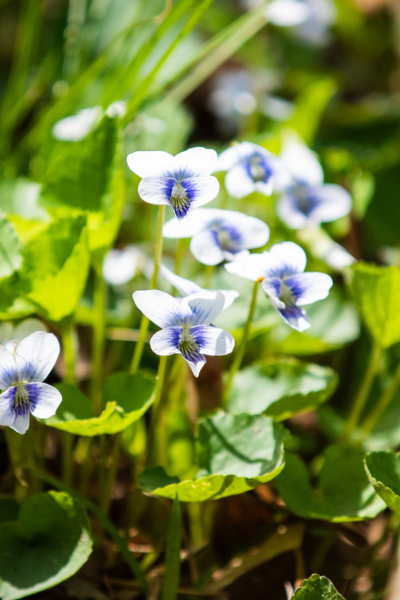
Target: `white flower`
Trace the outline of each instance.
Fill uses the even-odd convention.
[[[259,219],[245,215],[241,212],[219,209],[199,209],[194,212],[191,220],[183,225],[176,219],[169,220],[163,227],[163,236],[169,238],[184,238],[191,237],[190,250],[198,261],[207,265],[216,265],[226,260],[231,261],[243,254],[248,254],[248,250],[265,245],[269,238],[269,227]]]
[[[214,355],[219,356],[231,353],[234,347],[234,341],[230,333],[210,325],[224,308],[225,299],[222,293],[218,292],[204,291],[192,294],[184,298],[175,298],[166,293],[156,290],[138,291],[133,294],[134,301],[143,314],[162,329],[151,337],[150,345],[153,351],[160,356],[166,356],[180,353],[187,362],[196,378],[206,362],[205,355]]]
[[[180,294],[184,297],[195,293],[208,291],[191,281],[175,274],[162,264],[160,267],[160,274],[177,289]],[[235,299],[240,295],[236,290],[218,290],[224,297],[225,301],[223,309],[225,309],[232,305]]]
[[[306,262],[306,256],[303,250],[297,245],[291,242],[286,242],[279,244],[275,244],[270,250],[260,254],[253,254],[232,263],[225,265],[226,271],[248,279],[261,282],[262,287],[269,297],[273,306],[281,315],[288,325],[299,331],[303,331],[310,326],[309,318],[302,306],[326,298],[333,283],[329,275],[321,273],[304,273]]]
[[[333,221],[346,215],[351,211],[352,203],[350,194],[341,186],[334,184],[323,184],[323,171],[315,155],[304,145],[291,139],[285,145],[281,157],[283,162],[292,175],[292,182],[287,186],[280,199],[277,206],[278,215],[287,226],[293,229],[299,229],[311,226],[318,226],[322,223]]]
[[[228,171],[225,180],[225,186],[229,194],[236,198],[242,198],[256,191],[270,196],[274,190],[283,186],[286,180],[285,171],[280,159],[262,147],[250,142],[241,142],[232,146],[220,154],[216,171]]]
[[[110,285],[122,285],[131,281],[140,269],[144,274],[150,278],[153,269],[152,263],[142,251],[131,245],[129,245],[122,249],[113,249],[107,252],[103,265],[103,277]]]
[[[9,426],[19,433],[24,434],[29,427],[30,414],[38,418],[43,419],[54,415],[62,399],[60,392],[55,388],[42,382],[44,381],[54,366],[60,351],[59,342],[53,334],[39,331],[32,334],[21,341],[17,346],[14,353],[7,350],[4,346],[0,346],[0,388],[5,390],[0,396],[0,425]]]
[[[72,141],[70,142],[80,141],[85,138],[100,120],[102,115],[102,110],[100,106],[98,106],[91,108],[87,108],[80,111],[75,115],[66,117],[57,122],[53,127],[52,132],[53,137],[62,141]]]
[[[47,330],[44,324],[37,319],[29,318],[24,320],[17,325],[9,322],[4,322],[0,324],[0,344],[5,346],[11,353],[14,353],[18,344],[22,339],[35,332],[40,331],[46,332]]]
[[[178,219],[182,219],[189,213],[190,209],[206,204],[215,198],[219,191],[219,184],[217,179],[211,175],[217,163],[217,153],[213,150],[197,147],[180,153],[174,156],[166,152],[158,151],[140,151],[129,154],[127,158],[128,167],[142,179],[138,189],[140,197],[145,201],[152,204],[165,204],[170,206]]]

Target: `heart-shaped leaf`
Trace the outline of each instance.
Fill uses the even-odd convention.
[[[50,492],[34,496],[22,506],[17,520],[7,521],[0,524],[0,597],[4,600],[12,600],[26,597],[54,586],[70,577],[80,569],[92,552],[92,543],[88,520],[83,508],[66,493]]]
[[[391,451],[373,452],[367,454],[365,461],[366,471],[372,485],[388,507],[400,516],[400,456],[396,453]]]
[[[351,271],[352,275],[350,285],[353,295],[362,317],[366,325],[377,344],[384,348],[388,347],[400,340],[400,313],[398,309],[400,302],[400,270],[396,267],[380,267],[363,263],[353,265]]]
[[[73,434],[92,437],[97,435],[117,433],[125,429],[140,418],[146,412],[153,402],[154,383],[152,379],[139,374],[133,375],[126,373],[118,373],[108,378],[105,383],[104,396],[106,403],[105,409],[99,417],[95,417],[89,400],[75,387],[69,384],[61,384],[57,386],[63,396],[63,400],[56,415],[46,420],[46,424]]]
[[[200,471],[196,479],[179,482],[178,477],[169,477],[161,467],[145,470],[139,477],[139,483],[145,492],[173,499],[177,497],[182,502],[197,502],[212,499],[216,499],[245,492],[274,478],[284,468],[284,442],[288,434],[284,427],[266,416],[232,415],[221,412],[200,422],[198,441]]]
[[[319,485],[316,490],[311,487],[309,474],[306,466],[300,458],[294,455],[286,455],[286,467],[276,480],[276,484],[282,498],[290,510],[300,516],[307,518],[324,519],[336,522],[357,521],[374,517],[385,508],[384,504],[374,491],[366,475],[363,463],[364,453],[361,449],[339,446],[330,446],[325,453],[325,459],[319,474]]]
[[[278,420],[286,419],[296,414],[309,411],[314,409],[328,399],[336,389],[338,378],[336,374],[332,369],[314,364],[308,364],[293,360],[280,360],[280,361],[260,363],[249,367],[241,371],[236,375],[231,393],[228,401],[227,410],[233,413],[245,413],[254,415],[263,413]]]
[[[295,590],[292,600],[345,600],[341,594],[339,594],[328,578],[319,576],[316,573],[309,578],[302,582],[301,586]]]

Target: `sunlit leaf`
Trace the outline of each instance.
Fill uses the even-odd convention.
[[[5,216],[0,213],[0,278],[8,277],[10,276],[21,267],[22,259],[18,238],[14,227]]]
[[[331,582],[326,577],[322,577],[316,574],[315,574],[301,583],[301,586],[295,590],[292,600],[344,600],[343,596],[339,594]]]
[[[365,459],[366,471],[372,485],[388,507],[400,516],[400,456],[396,453],[392,451],[380,452],[372,452],[368,454]]]

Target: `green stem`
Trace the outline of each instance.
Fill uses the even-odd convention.
[[[64,381],[69,384],[76,385],[75,361],[75,352],[74,327],[71,319],[68,322],[62,330],[62,342],[64,357],[65,372]],[[71,485],[73,477],[73,456],[74,436],[67,432],[62,432],[62,476],[67,485]]]
[[[35,475],[50,485],[57,489],[67,492],[81,504],[85,508],[95,514],[98,520],[109,534],[116,544],[134,576],[143,590],[147,590],[147,582],[141,569],[133,554],[129,549],[125,541],[121,536],[113,524],[99,507],[86,498],[85,496],[77,492],[67,485],[59,481],[46,473],[36,470],[32,470]]]
[[[148,448],[147,463],[152,464],[156,454],[154,446],[156,428],[160,413],[162,395],[165,377],[167,360],[168,356],[161,356],[160,358],[158,372],[156,378],[156,383],[154,401],[151,416],[147,447]]]
[[[224,391],[224,401],[226,402],[229,396],[233,383],[234,378],[242,363],[244,356],[252,322],[253,320],[257,302],[257,295],[259,286],[259,282],[257,280],[254,285],[253,292],[248,315],[244,328],[242,337],[239,346],[237,350],[229,373],[227,382]]]
[[[360,441],[363,441],[374,428],[377,423],[398,389],[400,385],[400,363],[395,373],[392,381],[388,388],[385,389],[371,413],[365,420],[361,428],[362,436]]]
[[[106,298],[106,287],[100,266],[95,269],[94,311],[93,318],[93,348],[92,353],[93,357],[92,368],[91,393],[94,410],[97,416],[101,414],[102,410],[103,367],[105,343],[105,320]]]
[[[361,413],[368,398],[376,373],[377,372],[382,351],[378,345],[374,344],[371,354],[368,366],[353,405],[349,416],[347,420],[347,424],[343,434],[343,441],[347,443],[350,439],[353,431],[358,424]]]
[[[105,478],[104,487],[102,491],[100,504],[103,511],[106,515],[108,515],[111,503],[111,497],[118,469],[121,450],[121,446],[122,434],[117,432],[114,437],[112,450],[110,460],[110,466],[107,474]]]
[[[158,215],[155,246],[153,275],[152,276],[149,288],[151,290],[155,289],[157,283],[158,275],[162,257],[163,241],[162,231],[165,217],[165,205],[160,205],[158,211]],[[147,335],[149,323],[149,319],[143,314],[141,322],[139,336],[134,352],[130,370],[131,374],[136,374],[139,368]]]

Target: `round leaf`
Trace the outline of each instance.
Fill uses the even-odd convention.
[[[297,588],[291,600],[345,600],[341,594],[339,594],[331,582],[326,577],[322,577],[316,574],[314,574],[308,579],[302,582],[301,586]]]
[[[34,496],[21,507],[18,520],[8,521],[0,524],[0,597],[4,600],[12,600],[26,597],[54,586],[75,574],[87,560],[92,551],[92,542],[89,531],[89,524],[84,509],[66,493],[51,492]]]

